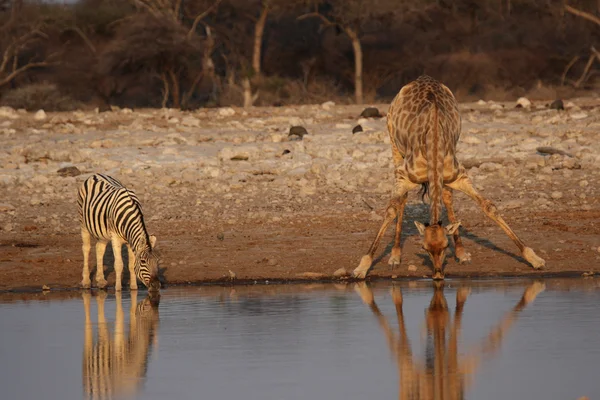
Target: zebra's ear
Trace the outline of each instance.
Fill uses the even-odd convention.
[[[152,249],[154,249],[156,247],[156,243],[157,239],[155,235],[150,235],[150,244]]]

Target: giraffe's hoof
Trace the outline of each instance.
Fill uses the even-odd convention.
[[[393,249],[392,247],[391,255],[389,260],[388,263],[392,268],[400,264],[401,256],[401,249],[398,247],[394,247]]]
[[[462,287],[458,289],[457,294],[457,303],[464,304],[466,301],[471,291],[472,290],[468,287]]]
[[[388,263],[392,268],[396,266],[400,265],[400,255],[396,255],[392,254],[389,259]]]
[[[104,279],[98,280],[100,279],[96,279],[96,284],[97,288],[102,289],[106,288],[107,284],[107,281]]]
[[[354,288],[355,292],[359,295],[364,303],[368,305],[372,305],[374,303],[374,299],[373,292],[370,290],[365,282],[359,282],[355,284]]]
[[[537,296],[538,295],[545,290],[545,283],[535,281],[526,290],[524,296],[525,301],[528,303],[532,302]]]
[[[366,256],[363,256],[359,265],[353,272],[353,276],[358,279],[364,279],[366,276],[371,266],[372,262],[372,257],[368,255],[364,255]]]
[[[82,281],[80,284],[81,288],[84,289],[90,289],[91,287],[91,281],[89,280],[85,281]]]
[[[130,290],[138,290],[138,288],[137,284],[135,285],[130,285]]]
[[[444,280],[444,276],[443,272],[438,270],[439,271],[434,271],[434,273],[432,277],[432,279],[438,281],[440,280]]]
[[[525,247],[522,254],[525,259],[531,264],[534,269],[539,269],[545,266],[545,260],[538,256],[536,254],[531,248],[527,247]]]
[[[457,252],[456,256],[457,256],[458,259],[460,264],[470,263],[471,261],[471,254],[463,250],[462,252]]]

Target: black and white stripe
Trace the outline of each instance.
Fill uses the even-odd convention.
[[[94,174],[83,183],[79,191],[78,200],[78,206],[83,240],[84,266],[83,287],[89,287],[89,274],[87,258],[89,251],[89,239],[93,236],[97,241],[97,258],[98,268],[102,275],[96,274],[96,280],[105,284],[102,269],[102,263],[99,254],[105,247],[108,242],[112,242],[115,259],[115,271],[117,275],[116,289],[121,290],[121,282],[122,263],[120,247],[123,243],[127,243],[130,251],[129,255],[134,257],[135,261],[130,259],[130,272],[136,275],[130,277],[132,290],[137,288],[135,281],[136,276],[148,287],[152,289],[158,289],[160,285],[158,281],[158,257],[153,252],[153,242],[147,232],[139,199],[134,192],[128,189],[120,182],[114,178],[103,174]]]

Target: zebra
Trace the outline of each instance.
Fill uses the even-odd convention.
[[[144,222],[141,205],[138,198],[133,191],[126,188],[116,179],[106,175],[97,173],[87,178],[80,188],[77,201],[81,226],[82,247],[84,259],[82,287],[87,289],[91,286],[89,266],[89,255],[92,237],[96,238],[96,283],[99,288],[104,288],[107,283],[104,277],[103,264],[103,257],[107,243],[111,241],[114,257],[114,267],[116,275],[115,291],[120,291],[123,266],[121,251],[122,244],[127,243],[129,257],[130,289],[135,291],[137,287],[136,275],[152,292],[160,289],[160,283],[158,278],[159,264],[159,257],[154,248],[156,244],[156,237],[148,235]]]
[[[151,356],[152,351],[157,349],[158,341],[159,315],[158,311],[160,296],[154,292],[149,292],[148,297],[137,303],[137,291],[131,291],[131,303],[128,327],[126,327],[121,292],[115,292],[116,314],[113,327],[113,336],[109,331],[109,324],[105,317],[104,305],[108,293],[101,291],[95,296],[97,305],[97,324],[95,330],[91,316],[91,292],[85,290],[82,294],[85,315],[83,355],[82,360],[82,374],[84,395],[88,399],[106,399],[132,397],[139,391],[143,384]]]

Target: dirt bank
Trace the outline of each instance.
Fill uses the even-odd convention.
[[[339,267],[351,271],[358,263],[377,230],[392,187],[391,153],[384,120],[357,120],[361,107],[325,104],[299,107],[200,110],[192,113],[173,110],[124,110],[99,114],[88,112],[35,114],[0,108],[0,290],[49,287],[75,287],[81,279],[82,256],[75,197],[79,185],[92,171],[111,174],[136,191],[141,198],[150,232],[158,236],[163,255],[164,278],[171,283],[226,281],[235,273],[235,281],[312,279],[330,277]],[[548,264],[542,271],[535,271],[518,256],[516,246],[464,196],[457,193],[455,204],[472,262],[463,266],[448,258],[446,277],[600,273],[600,99],[581,98],[572,100],[565,111],[551,110],[537,102],[531,109],[515,109],[513,104],[485,103],[461,104],[463,131],[458,153],[482,194],[495,201],[508,223]],[[390,271],[385,253],[372,271],[372,277],[420,277],[430,275],[429,263],[419,245],[414,220],[426,221],[428,208],[412,192],[404,221],[402,264]],[[286,135],[291,125],[304,125],[310,133],[300,141],[290,141]],[[538,146],[553,146],[572,155],[540,155]],[[76,166],[83,174],[73,177],[62,177],[57,171],[66,166]],[[379,254],[385,251],[394,233],[390,229]],[[365,131],[351,134],[357,122]],[[114,272],[110,268],[109,283],[114,282]]]

